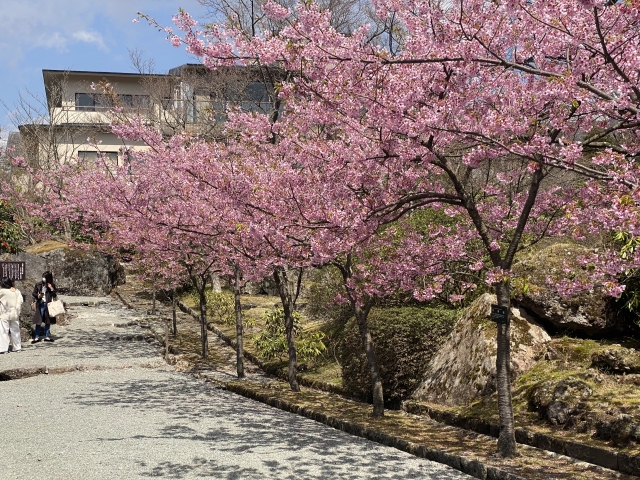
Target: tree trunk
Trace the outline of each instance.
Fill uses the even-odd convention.
[[[164,334],[165,350],[165,358],[166,358],[169,352],[169,328],[170,328],[168,323],[165,318],[164,324],[165,330]]]
[[[272,273],[275,280],[284,310],[284,319],[286,336],[288,348],[288,378],[291,390],[296,392],[301,390],[297,381],[297,353],[295,345],[294,333],[293,329],[294,325],[293,313],[294,309],[294,302],[288,277],[285,269],[277,269]]]
[[[235,268],[234,295],[234,304],[236,323],[236,342],[237,346],[236,350],[237,366],[237,374],[238,378],[245,378],[244,367],[243,340],[243,320],[241,306],[241,297],[240,293],[241,287],[241,274],[240,267],[236,265]]]
[[[152,309],[151,314],[154,315],[156,314],[156,277],[154,276],[152,280]]]
[[[352,268],[352,254],[347,254],[344,264],[335,263],[341,272],[343,277],[343,284],[346,293],[351,305],[354,310],[363,347],[365,352],[371,380],[373,401],[373,417],[379,417],[384,415],[384,396],[380,374],[377,359],[375,352],[374,343],[369,330],[367,321],[369,312],[373,303],[371,299],[367,299],[362,307],[359,305],[353,292],[350,287],[350,281],[353,275]]]
[[[204,360],[208,358],[208,334],[206,326],[207,325],[206,302],[206,295],[205,291],[206,287],[206,278],[199,279],[192,276],[192,281],[198,292],[199,298],[200,321],[201,331],[201,356]]]
[[[355,304],[355,314],[359,329],[361,340],[364,348],[369,369],[372,387],[373,403],[373,417],[379,417],[384,415],[384,397],[382,383],[377,362],[374,345],[368,326],[367,320],[370,309],[370,305],[365,305],[363,308]]]
[[[177,334],[177,324],[176,303],[176,290],[174,287],[173,291],[172,300],[172,327],[173,325],[172,333],[175,337]]]
[[[517,453],[516,448],[515,431],[511,392],[510,346],[510,285],[504,281],[494,285],[497,297],[498,305],[502,306],[507,308],[507,320],[505,324],[497,323],[497,357],[496,361],[498,402],[500,429],[498,443],[498,453],[504,457],[514,457]]]
[[[68,218],[65,218],[63,221],[64,235],[66,240],[71,241],[72,239],[71,227],[70,222]]]

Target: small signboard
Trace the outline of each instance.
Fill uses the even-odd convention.
[[[25,280],[25,262],[0,262],[0,277],[3,278],[5,277],[20,281]]]
[[[508,308],[503,306],[497,305],[491,305],[491,320],[492,320],[499,324],[507,324],[508,316]]]

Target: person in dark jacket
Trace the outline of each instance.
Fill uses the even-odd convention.
[[[40,341],[42,336],[44,336],[44,341],[51,342],[54,340],[50,337],[50,332],[51,318],[47,310],[47,304],[54,300],[57,296],[55,284],[53,280],[53,274],[49,271],[45,271],[42,276],[42,280],[35,285],[32,295],[36,303],[36,307],[33,318],[33,322],[35,325],[35,335],[32,343],[36,343]]]

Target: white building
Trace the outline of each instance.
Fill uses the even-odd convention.
[[[160,128],[167,135],[182,131],[193,131],[207,138],[220,138],[227,108],[230,104],[240,106],[243,110],[273,112],[277,107],[272,94],[278,70],[271,68],[230,67],[213,72],[198,64],[186,64],[170,70],[168,74],[148,74],[109,72],[42,70],[48,110],[48,121],[19,125],[22,154],[35,166],[45,169],[50,162],[60,163],[71,157],[95,158],[100,152],[119,164],[128,161],[137,149],[149,148],[142,143],[123,141],[111,132],[110,124],[114,105],[120,107],[118,115],[141,115],[145,121]],[[101,87],[109,85],[107,94]]]

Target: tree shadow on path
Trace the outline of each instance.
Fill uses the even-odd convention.
[[[143,477],[176,478],[195,477],[225,479],[333,479],[356,480],[376,478],[381,480],[408,479],[452,480],[464,477],[460,473],[442,466],[433,471],[433,464],[423,459],[352,436],[318,423],[215,388],[181,374],[152,375],[150,379],[98,384],[91,393],[71,394],[71,401],[84,407],[99,406],[131,409],[155,419],[162,419],[163,424],[153,436],[137,435],[133,439],[197,443],[213,452],[211,458],[194,457],[190,463],[176,463],[169,459],[153,465],[146,461],[138,462]],[[117,440],[104,438],[99,441]]]

